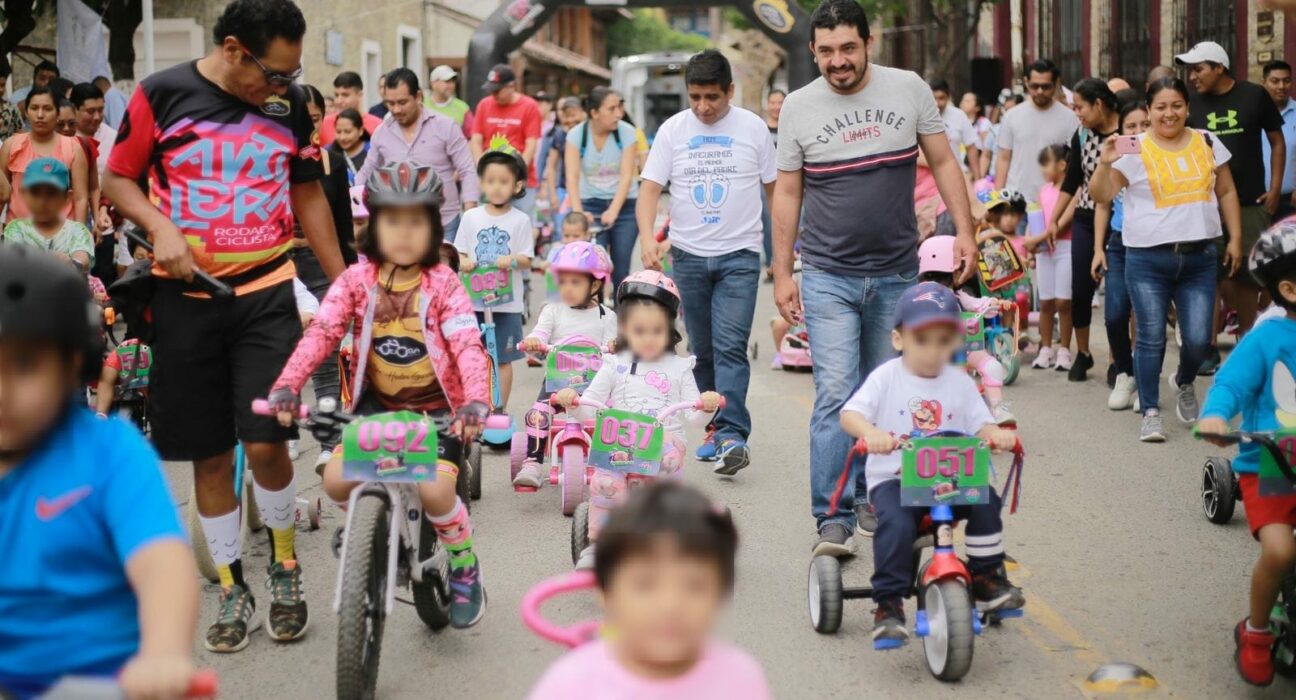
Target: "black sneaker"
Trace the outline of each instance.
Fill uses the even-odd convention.
[[[1213,376],[1218,370],[1222,361],[1222,357],[1218,347],[1211,347],[1210,353],[1206,359],[1199,368],[1198,372],[1198,376]]]
[[[267,633],[272,639],[282,642],[299,640],[304,634],[308,625],[308,613],[301,586],[301,571],[295,560],[288,560],[274,563],[269,567],[269,577],[266,583],[271,592],[271,602],[266,617]]]
[[[1094,360],[1091,353],[1077,353],[1072,365],[1068,373],[1068,380],[1074,382],[1082,382],[1087,380],[1087,373],[1094,365]]]
[[[854,510],[857,517],[856,533],[864,537],[872,537],[878,525],[878,522],[875,510],[871,503],[866,502],[864,503],[857,503]]]
[[[208,629],[205,639],[205,647],[208,651],[218,653],[230,653],[239,651],[247,647],[249,634],[259,626],[260,622],[255,615],[255,600],[252,594],[242,586],[235,584],[229,588],[223,589],[220,595],[218,618]]]
[[[878,606],[874,611],[874,625],[872,633],[873,644],[875,649],[881,650],[898,648],[907,643],[909,636],[902,600],[898,598],[892,598],[878,601]]]
[[[1025,603],[1023,592],[1007,579],[1005,572],[1002,567],[991,573],[987,574],[977,574],[973,576],[972,592],[978,609],[985,612],[1020,609]]]
[[[850,529],[842,523],[835,521],[830,521],[821,526],[819,532],[819,538],[813,550],[813,556],[831,556],[839,558],[853,556],[853,537]]]

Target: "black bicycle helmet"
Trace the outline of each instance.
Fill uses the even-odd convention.
[[[375,170],[369,177],[366,183],[366,206],[371,209],[375,207],[420,205],[439,208],[444,200],[442,179],[431,166],[415,164],[411,162],[403,161],[385,165]]]
[[[672,319],[678,317],[681,298],[677,287],[673,281],[661,272],[652,270],[640,270],[627,277],[619,286],[617,292],[617,303],[620,304],[628,298],[639,297],[648,298],[661,304],[667,308]]]
[[[479,178],[483,177],[487,166],[494,164],[501,164],[512,169],[517,181],[524,183],[528,180],[528,168],[523,156],[502,137],[496,137],[491,140],[490,149],[483,154],[477,163],[477,173]],[[514,199],[520,199],[525,196],[525,188],[514,194]]]
[[[99,376],[103,358],[102,309],[92,300],[85,277],[79,274],[73,266],[39,249],[16,245],[0,246],[0,338],[23,338],[52,341],[83,356],[82,379],[92,381]]]
[[[1253,278],[1264,288],[1273,289],[1281,281],[1296,273],[1296,220],[1288,219],[1275,224],[1263,232],[1250,253],[1248,264],[1248,269]]]

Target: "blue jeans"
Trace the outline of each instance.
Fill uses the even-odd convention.
[[[813,363],[816,395],[810,427],[811,481],[812,511],[820,527],[827,521],[838,521],[853,529],[856,519],[852,508],[859,493],[861,502],[867,498],[863,464],[859,463],[856,478],[842,472],[853,440],[840,427],[839,410],[872,370],[897,354],[891,343],[895,305],[901,293],[917,281],[917,270],[904,274],[879,277],[853,277],[826,272],[803,263],[802,298]],[[835,501],[838,507],[830,513],[830,505]]]
[[[761,187],[762,209],[763,249],[765,263],[766,267],[771,267],[773,258],[772,225],[772,217],[770,205],[764,187]]]
[[[604,229],[598,236],[597,242],[608,250],[613,262],[613,274],[611,288],[605,296],[614,297],[615,291],[630,272],[634,249],[638,239],[638,227],[635,214],[637,200],[627,199],[620,211],[612,227]],[[582,208],[597,219],[611,206],[611,200],[595,199],[582,199]]]
[[[444,227],[444,242],[452,244],[454,243],[462,216],[462,214],[458,214],[448,223]]]
[[[1130,335],[1130,320],[1132,313],[1132,304],[1125,278],[1126,254],[1121,232],[1113,230],[1108,237],[1105,246],[1107,265],[1106,281],[1107,287],[1104,302],[1104,319],[1112,360],[1119,373],[1133,375],[1132,345]]]
[[[751,431],[751,420],[746,401],[750,377],[750,366],[747,353],[759,286],[760,256],[756,251],[742,250],[713,257],[696,256],[672,247],[673,278],[680,291],[688,336],[696,362],[693,372],[700,391],[717,391],[726,398],[726,406],[714,417],[716,440],[731,439],[747,440]]]
[[[1216,288],[1217,254],[1215,245],[1208,245],[1199,250],[1181,253],[1167,248],[1126,248],[1125,279],[1133,305],[1137,326],[1133,363],[1142,411],[1159,409],[1159,379],[1164,357],[1168,308],[1173,300],[1183,343],[1175,382],[1180,385],[1191,384],[1210,349]]]

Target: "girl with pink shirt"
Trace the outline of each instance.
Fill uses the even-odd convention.
[[[1038,369],[1055,368],[1059,371],[1068,371],[1073,363],[1070,348],[1072,329],[1071,302],[1072,292],[1070,211],[1061,217],[1056,237],[1050,240],[1047,231],[1030,232],[1026,238],[1027,248],[1033,252],[1035,269],[1034,275],[1040,301],[1039,330],[1040,335],[1039,352],[1031,367]],[[1052,221],[1067,167],[1068,147],[1059,144],[1045,147],[1038,157],[1045,181],[1039,195],[1044,221]],[[1059,320],[1059,346],[1055,354],[1052,345],[1055,312]]]
[[[601,533],[594,572],[610,634],[580,646],[551,665],[530,693],[529,700],[568,700],[572,698],[615,698],[627,700],[698,700],[718,698],[768,699],[770,695],[762,668],[745,651],[712,638],[712,631],[734,586],[737,534],[729,512],[693,488],[664,479],[636,490],[626,503],[613,511]]]

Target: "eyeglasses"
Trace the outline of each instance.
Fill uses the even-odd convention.
[[[1028,83],[1027,86],[1028,90],[1032,92],[1037,92],[1051,89],[1055,87],[1053,83]]]
[[[285,87],[293,83],[302,76],[304,68],[300,67],[293,71],[288,73],[270,70],[255,56],[245,48],[242,48],[243,53],[255,63],[263,74],[268,83],[273,87]]]

